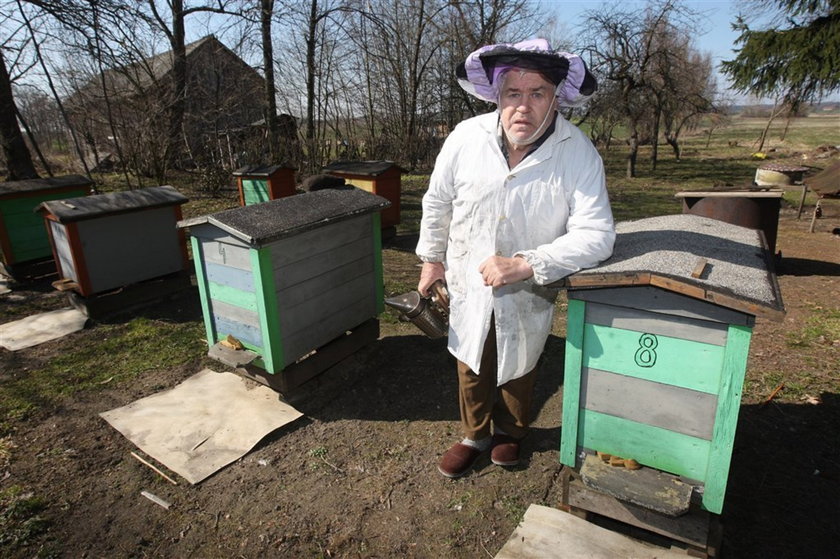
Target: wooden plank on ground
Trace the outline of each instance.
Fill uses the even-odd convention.
[[[654,559],[685,558],[685,554],[649,545],[601,527],[562,511],[548,507],[531,504],[527,510],[522,520],[509,539],[496,555],[496,559],[542,559],[548,557],[600,558],[604,557],[631,557],[641,559]]]

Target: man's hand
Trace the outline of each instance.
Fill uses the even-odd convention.
[[[533,277],[533,270],[526,260],[520,257],[513,257],[491,256],[480,265],[478,270],[482,275],[485,285],[496,287],[507,285]]]
[[[426,297],[430,296],[429,289],[435,281],[441,280],[445,285],[445,269],[443,263],[439,262],[424,262],[421,269],[420,277],[417,289],[421,296]]]

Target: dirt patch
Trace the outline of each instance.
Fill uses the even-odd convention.
[[[562,399],[563,325],[549,338],[537,387],[535,428],[524,444],[524,464],[510,472],[482,460],[472,475],[452,482],[435,471],[438,457],[459,435],[454,364],[442,341],[423,338],[409,325],[383,320],[381,339],[307,385],[292,401],[305,416],[263,440],[254,451],[197,486],[170,484],[129,455],[134,447],[97,414],[171,387],[207,366],[224,370],[201,355],[180,368],[150,372],[132,382],[81,393],[25,421],[14,422],[4,448],[10,449],[0,474],[0,491],[18,486],[40,500],[44,529],[14,545],[12,533],[0,534],[0,541],[14,556],[121,557],[491,557],[500,549],[531,502],[555,507],[561,500],[559,445]],[[840,396],[836,393],[838,340],[818,339],[803,350],[796,339],[816,314],[840,310],[840,237],[829,232],[840,223],[836,213],[824,217],[816,234],[807,233],[808,220],[796,221],[795,210],[783,211],[777,248],[783,252],[779,278],[788,315],[782,324],[759,320],[753,333],[748,374],[724,510],[724,553],[730,557],[828,557],[836,553],[840,480],[837,428],[840,423]],[[0,349],[0,375],[19,375],[53,357],[63,345],[51,343],[14,353]],[[415,261],[405,249],[411,239],[399,239],[385,251],[386,268],[410,285],[417,279]],[[178,304],[180,321],[201,321],[201,312],[193,296]],[[15,291],[16,297],[53,297],[44,309],[63,302],[46,292]],[[173,504],[168,511],[140,495],[145,489]],[[96,327],[70,336],[64,343],[83,342],[96,334]],[[169,304],[143,313],[161,313],[176,307]],[[766,404],[770,393],[781,384],[783,388]]]

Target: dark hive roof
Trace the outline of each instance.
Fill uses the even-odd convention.
[[[35,210],[54,215],[62,223],[82,220],[91,218],[130,212],[142,209],[148,209],[183,204],[189,200],[171,186],[158,186],[133,190],[43,202]]]
[[[404,171],[391,161],[335,161],[323,167],[323,171],[328,172],[338,172],[366,176],[377,176],[394,167],[396,167],[400,172]]]
[[[16,181],[0,182],[0,197],[9,196],[20,193],[71,187],[89,187],[94,183],[85,176],[77,175],[65,175],[67,176],[22,180]]]
[[[384,198],[358,189],[339,190],[328,189],[300,194],[224,211],[180,222],[179,227],[191,227],[204,224],[211,224],[244,241],[249,244],[258,246],[331,223],[383,209],[389,206],[390,202]]]

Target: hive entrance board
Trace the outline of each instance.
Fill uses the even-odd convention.
[[[693,487],[672,476],[651,468],[644,468],[633,471],[609,465],[594,455],[588,455],[580,471],[582,481],[589,488],[600,491],[623,501],[629,502],[659,513],[674,517],[688,513]]]

